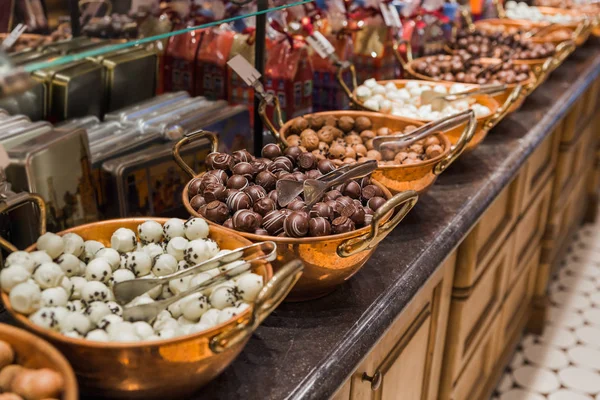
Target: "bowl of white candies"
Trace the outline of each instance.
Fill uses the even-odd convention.
[[[99,396],[138,398],[158,398],[183,396],[192,392],[219,374],[240,352],[254,329],[280,302],[301,274],[301,263],[291,263],[273,276],[271,265],[264,257],[244,264],[237,249],[254,246],[247,239],[197,218],[187,220],[130,218],[83,225],[57,234],[46,232],[28,250],[13,252],[7,257],[0,275],[3,302],[6,308],[19,323],[53,343],[67,358],[75,369],[82,391]],[[131,284],[148,279],[158,283],[124,304],[115,291],[120,285]],[[145,319],[124,318],[131,309],[156,309],[155,314]],[[246,265],[243,270],[233,273],[240,263]],[[224,259],[228,262],[211,262]]]

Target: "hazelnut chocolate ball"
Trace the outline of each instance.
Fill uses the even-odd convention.
[[[336,189],[332,189],[334,190],[331,190],[326,193],[325,194],[323,198],[324,201],[332,200],[336,200],[341,197],[342,197],[342,192]]]
[[[355,122],[353,118],[348,116],[343,116],[338,120],[338,124],[339,129],[346,133],[351,132],[354,128]]]
[[[343,195],[346,196],[356,199],[360,198],[361,193],[361,189],[360,184],[355,181],[351,181],[344,185],[342,192]]]
[[[264,146],[261,152],[262,157],[270,159],[274,159],[282,155],[282,152],[279,146],[275,144],[271,143]]]
[[[258,214],[253,211],[245,209],[241,209],[233,214],[232,221],[234,229],[245,232],[253,232],[260,227],[262,221],[262,217]]]
[[[304,117],[300,117],[294,119],[291,124],[290,129],[291,132],[298,135],[309,127],[309,123]]]
[[[334,131],[332,130],[336,128],[334,128],[329,126],[326,126],[317,131],[317,135],[318,139],[322,142],[326,144],[331,144],[335,138]]]
[[[370,130],[372,127],[372,123],[371,121],[368,117],[362,116],[356,118],[355,123],[355,129],[360,132],[364,131],[365,130]]]
[[[221,224],[229,217],[229,210],[226,204],[222,202],[218,201],[213,201],[205,205],[204,217],[211,221],[216,223]]]
[[[191,198],[195,196],[199,193],[200,187],[202,180],[199,178],[193,178],[188,184],[188,197]]]
[[[203,192],[203,196],[206,202],[210,202],[215,200],[224,201],[226,200],[226,187],[219,183],[212,183],[207,185]]]
[[[349,232],[355,230],[355,225],[353,221],[347,217],[341,216],[334,219],[331,224],[331,229],[334,234],[339,234]]]
[[[335,159],[341,159],[345,158],[346,150],[345,146],[344,146],[340,144],[335,144],[330,147],[330,157],[331,157]]]
[[[287,236],[297,238],[303,237],[307,235],[309,227],[308,220],[304,213],[298,211],[294,211],[285,218],[284,223],[284,231]]]
[[[368,200],[367,205],[371,210],[376,211],[384,204],[385,204],[386,200],[383,197],[375,196]]]
[[[275,202],[270,198],[268,197],[264,197],[255,202],[253,206],[253,211],[264,217],[270,212],[276,210],[277,207]]]
[[[270,191],[274,189],[275,189],[275,185],[277,180],[276,176],[271,172],[269,171],[265,171],[258,173],[255,179],[255,183],[263,187],[266,191]]]
[[[363,225],[365,222],[365,213],[364,208],[360,205],[355,204],[351,204],[344,207],[341,211],[341,216],[347,217],[351,219],[356,225]]]
[[[250,197],[245,193],[240,191],[234,193],[227,198],[226,203],[231,212],[235,212],[242,209],[249,209],[252,205],[252,201]]]
[[[198,194],[200,194],[204,192],[209,185],[214,184],[219,184],[221,183],[219,179],[215,176],[210,174],[209,175],[205,174],[200,178],[200,183],[198,187]]]
[[[242,191],[248,195],[251,199],[253,203],[256,203],[258,200],[267,196],[267,192],[266,191],[262,186],[256,185],[245,187]]]
[[[228,178],[228,177],[227,173],[223,170],[216,169],[218,170],[208,170],[206,173],[206,175],[212,175],[216,176],[223,185],[225,184]]]
[[[309,215],[311,218],[322,217],[328,219],[332,219],[333,215],[333,211],[329,205],[324,202],[318,202],[314,204],[310,210]]]
[[[316,160],[315,156],[311,153],[303,153],[297,157],[297,164],[300,169],[304,171],[312,170],[312,169],[316,168],[317,161]]]
[[[326,174],[336,169],[335,165],[329,160],[322,160],[318,161],[317,166],[318,169],[322,174]]]
[[[203,206],[207,204],[205,198],[201,195],[195,195],[190,201],[190,205],[193,209],[197,211]]]
[[[250,180],[251,179],[253,178],[256,172],[254,168],[251,163],[245,162],[240,162],[235,165],[232,169],[233,174],[243,176]]]
[[[331,234],[331,225],[327,219],[322,217],[318,217],[309,219],[309,235],[313,237],[326,236]]]
[[[300,211],[304,209],[305,209],[306,205],[304,201],[302,200],[297,199],[295,200],[294,200],[287,205],[287,209],[294,211]]]
[[[432,145],[427,147],[426,152],[427,157],[431,159],[439,156],[444,153],[443,152],[443,148],[441,146],[436,144],[437,145]]]
[[[289,146],[298,146],[302,143],[301,142],[299,135],[294,134],[292,135],[288,135],[286,138],[286,140]]]
[[[234,229],[233,223],[232,222],[232,218],[228,218],[223,224],[223,227],[225,227],[229,229]]]
[[[288,172],[292,172],[294,166],[292,161],[287,157],[283,156],[278,156],[280,157],[275,158],[271,164],[267,168],[269,172],[276,173],[282,171]]]
[[[319,138],[317,134],[314,130],[310,129],[306,129],[301,133],[300,138],[301,142],[301,146],[305,147],[308,151],[312,151],[318,148],[319,140]]]
[[[234,151],[232,154],[232,158],[233,158],[235,162],[250,162],[255,158],[245,149],[241,149],[243,150]]]
[[[298,156],[304,152],[297,146],[291,146],[287,148],[286,148],[284,152],[285,156],[291,160],[291,161],[295,162]]]
[[[232,189],[237,189],[239,190],[244,188],[248,186],[249,183],[247,178],[241,175],[232,175],[227,181],[227,188]]]

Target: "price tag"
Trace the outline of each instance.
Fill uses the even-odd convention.
[[[391,5],[393,4],[380,3],[380,8],[385,24],[390,27],[401,28],[402,26],[400,19],[399,14],[395,6]]]
[[[313,34],[307,37],[306,38],[307,43],[315,50],[320,57],[324,59],[329,58],[334,55],[335,49],[332,44],[328,41],[326,37],[316,30]]]
[[[244,81],[248,86],[255,86],[260,79],[261,75],[242,55],[237,55],[227,62],[227,63]]]

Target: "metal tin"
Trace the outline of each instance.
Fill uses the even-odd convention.
[[[74,38],[55,42],[40,46],[39,50],[44,53],[49,52],[57,52],[64,55],[90,50],[94,48],[108,45],[110,42],[106,40],[94,39],[82,36]]]
[[[163,114],[144,122],[140,121],[138,124],[144,134],[158,132],[162,135],[168,125],[177,122],[186,117],[192,116],[196,119],[201,121],[211,113],[217,112],[228,107],[227,102],[223,100],[220,100],[215,102],[202,99],[196,102],[191,103],[187,105],[174,110],[172,112]]]
[[[0,137],[0,143],[7,151],[40,135],[52,130],[52,125],[45,121],[39,121],[41,122],[29,123],[23,126],[14,127],[10,129],[2,130]]]
[[[8,116],[0,121],[0,129],[8,129],[14,126],[19,125],[23,125],[30,122],[29,118],[25,116],[21,115],[17,115],[13,116]]]
[[[27,91],[17,95],[5,97],[0,99],[0,107],[6,110],[13,115],[20,114],[26,115],[28,117],[33,121],[38,121],[44,119],[47,111],[45,106],[46,92],[46,87],[42,84],[38,83],[28,90]]]
[[[121,124],[115,121],[107,121],[109,122],[99,123],[86,129],[90,146],[93,146],[95,142],[108,137],[112,135],[117,131],[122,129]]]
[[[54,129],[25,142],[7,151],[11,162],[6,171],[7,178],[12,184],[15,191],[25,191],[39,193],[45,200],[49,209],[47,221],[48,229],[55,232],[84,223],[96,221],[98,216],[94,190],[91,179],[91,170],[87,136],[84,129],[67,131],[67,130]]]
[[[184,91],[178,91],[180,92],[169,93],[160,95],[153,98],[106,114],[104,118],[105,121],[119,121],[123,123],[133,122],[133,121],[143,117],[149,113],[159,111],[164,108],[190,97],[188,93]]]
[[[56,125],[56,127],[65,130],[70,130],[80,128],[84,129],[88,129],[100,123],[99,118],[94,116],[89,116],[87,117],[77,118],[62,122]]]

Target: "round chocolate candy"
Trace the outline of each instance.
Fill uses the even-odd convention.
[[[365,176],[359,180],[359,185],[360,183],[361,188],[363,188],[371,184],[371,177],[369,176]]]
[[[223,226],[230,229],[234,229],[232,221],[232,218],[228,218],[223,224]]]
[[[263,187],[266,191],[270,191],[274,189],[277,179],[273,173],[269,171],[263,171],[259,173],[258,173],[255,179],[255,183]]]
[[[336,199],[336,201],[343,207],[345,207],[349,205],[354,205],[353,199],[348,196],[342,196]]]
[[[333,215],[332,218],[337,217],[341,215],[341,210],[343,209],[343,205],[339,203],[335,200],[328,200],[324,202],[329,206],[332,211]]]
[[[227,181],[227,188],[240,190],[248,186],[249,182],[247,178],[241,175],[232,175]]]
[[[253,232],[260,227],[262,221],[262,217],[258,214],[253,211],[245,209],[243,209],[235,212],[232,218],[233,228],[239,231],[249,232]]]
[[[226,189],[223,185],[219,183],[215,184],[215,183],[208,184],[204,190],[203,195],[207,203],[215,200],[224,201],[226,200]]]
[[[301,147],[295,146],[291,146],[287,148],[286,148],[283,154],[293,162],[297,161],[298,156],[303,153],[302,149],[299,148]]]
[[[254,234],[259,235],[265,236],[269,236],[269,235],[268,231],[262,228],[259,228],[255,230]]]
[[[268,213],[264,216],[262,225],[265,230],[272,236],[276,236],[282,232],[283,232],[283,228],[286,215],[285,213],[279,210],[275,210]]]
[[[256,172],[254,168],[251,163],[245,162],[240,162],[235,165],[232,169],[233,174],[235,174],[243,176],[250,180],[253,178]]]
[[[221,182],[224,185],[226,182],[228,178],[228,177],[227,173],[223,170],[210,170],[205,173],[208,175],[213,175],[217,177]]]
[[[229,170],[233,166],[234,162],[233,158],[229,155],[224,153],[220,153],[216,152],[217,153],[210,153],[206,158],[206,164],[208,169],[214,169]]]
[[[336,169],[336,168],[335,164],[330,160],[327,159],[323,160],[319,160],[317,164],[318,169],[322,174],[326,174]]]
[[[262,186],[256,185],[245,187],[242,191],[249,195],[253,202],[255,204],[258,200],[267,196],[267,192],[266,191]]]
[[[198,187],[198,194],[204,193],[204,192],[209,185],[214,184],[221,184],[221,181],[216,177],[217,176],[204,174],[200,179],[200,183]]]
[[[363,201],[367,201],[373,197],[377,196],[378,197],[383,197],[384,195],[383,190],[379,187],[375,185],[371,184],[366,186],[362,189],[362,194],[361,194]]]
[[[311,169],[313,170],[306,171],[306,173],[305,174],[307,179],[316,179],[323,175],[318,169]]]
[[[276,210],[277,206],[273,200],[267,197],[264,197],[255,202],[253,206],[253,210],[257,213],[264,217],[265,216],[270,212],[274,210]]]
[[[220,201],[212,201],[205,206],[204,216],[211,221],[216,223],[221,224],[229,217],[229,210],[226,204]]]
[[[237,191],[227,198],[226,203],[230,210],[235,213],[236,211],[244,209],[249,209],[252,205],[252,201],[250,197],[245,193],[241,191]]]
[[[379,196],[375,196],[368,200],[367,205],[368,207],[374,211],[376,211],[387,201],[382,197]]]
[[[251,162],[251,164],[254,168],[257,174],[258,173],[266,170],[268,166],[271,162],[271,160],[260,158]]]
[[[271,143],[264,146],[261,153],[262,157],[270,159],[274,159],[282,155],[282,152],[279,146],[275,144]]]
[[[331,224],[332,232],[336,234],[344,233],[353,231],[355,229],[355,225],[353,221],[349,218],[344,216],[341,216],[334,219]]]
[[[353,199],[357,199],[360,197],[361,193],[361,188],[360,184],[354,181],[349,181],[351,182],[346,183],[343,188],[342,193],[345,196],[351,197]]]
[[[351,219],[356,225],[363,225],[365,222],[365,211],[361,205],[351,204],[343,208],[341,212],[341,216],[347,217]]]
[[[284,225],[284,231],[287,236],[297,238],[307,236],[309,227],[308,219],[304,213],[298,211],[294,211],[285,218]]]
[[[331,225],[327,219],[323,217],[318,217],[309,219],[309,235],[315,237],[331,235]]]
[[[367,207],[363,207],[365,214],[365,220],[364,224],[366,225],[370,225],[372,221],[374,213],[374,212],[371,208]]]
[[[330,191],[326,192],[323,198],[323,201],[334,200],[335,200],[342,196],[342,194],[339,190],[335,189],[334,189]]]
[[[205,199],[202,195],[196,195],[190,200],[190,204],[193,209],[197,211],[203,206],[207,204],[206,200]]]
[[[200,187],[202,181],[201,178],[193,178],[188,184],[188,196],[190,199],[197,195],[199,193]]]
[[[297,158],[296,162],[300,170],[306,171],[311,170],[315,168],[317,163],[316,157],[311,153],[307,152],[300,154]]]
[[[307,178],[306,174],[303,173],[299,171],[296,171],[292,173],[292,175],[296,181],[303,183]]]
[[[242,149],[242,150],[235,151],[232,153],[232,157],[235,161],[240,162],[251,162],[254,158],[246,149]]]
[[[278,194],[277,190],[273,190],[269,192],[267,196],[273,200],[277,205],[278,201]]]
[[[333,219],[333,211],[329,205],[324,202],[319,202],[315,204],[314,204],[311,209],[308,215],[312,218],[322,217],[328,219]]]
[[[301,200],[295,199],[287,205],[287,209],[293,210],[294,211],[298,211],[303,210],[306,206],[305,202]]]
[[[281,171],[292,172],[294,166],[292,162],[289,158],[282,156],[275,158],[271,164],[267,168],[270,172],[275,173]]]

